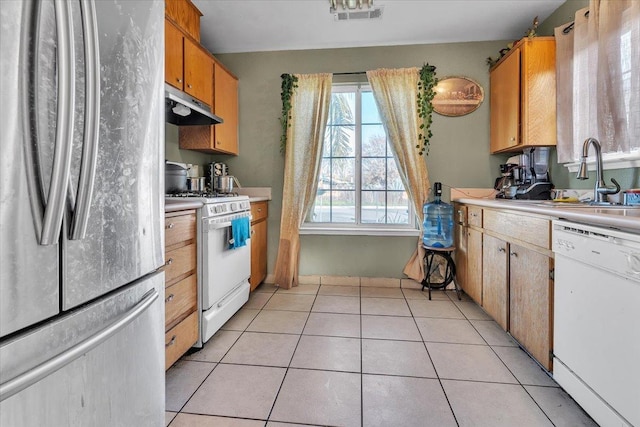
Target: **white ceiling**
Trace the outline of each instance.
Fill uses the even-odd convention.
[[[566,0],[374,0],[373,7],[384,7],[382,18],[377,20],[336,21],[330,12],[330,0],[191,0],[203,14],[201,21],[201,43],[214,54],[244,52],[398,45],[497,40],[519,40],[531,25],[534,17],[538,16],[541,23]]]

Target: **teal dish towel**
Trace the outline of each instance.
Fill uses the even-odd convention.
[[[250,237],[250,222],[249,217],[244,217],[240,218],[234,219],[231,222],[232,236],[232,240],[230,241],[229,248],[234,249],[241,247],[246,246],[246,242]]]

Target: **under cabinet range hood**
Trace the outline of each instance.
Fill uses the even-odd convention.
[[[187,94],[166,83],[165,84],[165,108],[166,122],[179,126],[198,125],[214,125],[223,123],[223,119],[212,113],[209,107]]]

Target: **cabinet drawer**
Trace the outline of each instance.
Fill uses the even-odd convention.
[[[265,200],[261,202],[255,202],[251,203],[251,208],[252,222],[254,223],[263,219],[267,218],[268,214],[268,204]]]
[[[197,309],[197,283],[196,274],[192,275],[165,289],[165,330],[171,329],[175,325]]]
[[[165,247],[170,247],[181,242],[195,239],[196,235],[196,216],[194,212],[189,214],[174,216],[169,216],[165,217]]]
[[[165,334],[165,370],[169,368],[176,361],[191,347],[197,342],[198,336],[198,314],[197,310]]]
[[[525,216],[508,212],[490,210],[486,209],[484,212],[484,229],[515,239],[550,250],[550,242],[551,224],[549,220],[545,219]]]
[[[483,221],[483,209],[479,207],[475,206],[468,206],[467,220],[469,225],[478,227],[482,227]]]
[[[196,267],[196,243],[191,244],[166,252],[164,269],[165,273],[165,283],[168,285],[172,284],[177,280],[183,276],[185,276],[192,272],[195,273]]]

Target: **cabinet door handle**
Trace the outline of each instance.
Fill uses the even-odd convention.
[[[169,258],[166,263],[166,265],[171,265],[173,262],[173,258]]]
[[[510,140],[512,142],[516,141],[516,138],[515,137],[511,137]]]
[[[165,228],[169,229],[173,229],[175,225],[174,223],[171,223]]]
[[[261,210],[263,209],[259,208],[256,210],[260,213],[263,211]]]
[[[192,85],[191,84],[187,84],[188,88],[192,88]]]
[[[518,257],[518,254],[517,253],[512,251],[511,253],[510,251],[510,255],[514,257]]]
[[[506,252],[505,248],[501,247],[497,249],[499,250],[497,251],[502,252]]]
[[[171,339],[168,343],[165,344],[165,348],[167,348],[175,344],[176,338],[177,338],[176,335],[173,335]]]
[[[182,79],[178,78],[176,78],[176,79],[178,83],[182,83]]]
[[[165,300],[166,304],[167,303],[171,302],[174,298],[174,294],[170,294]]]

